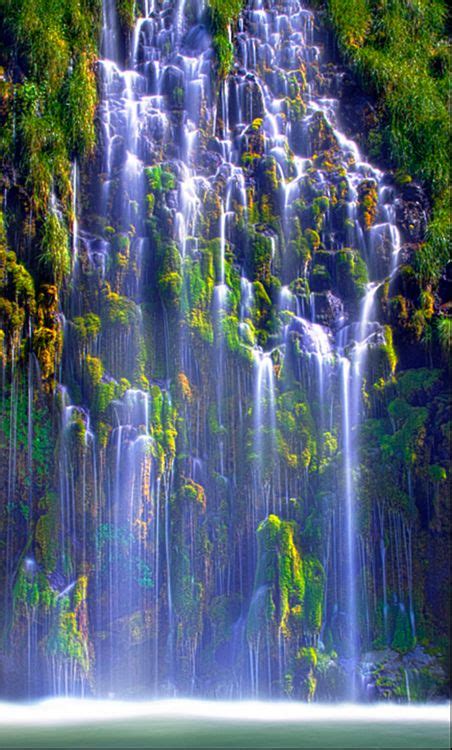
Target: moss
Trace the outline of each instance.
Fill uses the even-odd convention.
[[[52,573],[55,569],[57,561],[57,549],[55,541],[56,529],[57,527],[55,513],[52,511],[40,516],[36,524],[35,537],[36,541],[39,546],[39,553],[38,562],[42,562],[43,568],[46,573]]]
[[[228,38],[224,33],[217,33],[213,38],[213,43],[218,62],[218,70],[219,78],[222,79],[228,75],[232,68],[234,60],[234,52],[232,44]]]
[[[112,291],[107,283],[104,290],[103,304],[104,302],[103,313],[107,322],[111,324],[120,326],[127,327],[136,322],[137,316],[137,308],[135,302],[129,298]]]
[[[82,156],[92,154],[96,143],[95,116],[97,104],[97,85],[94,71],[95,57],[92,51],[81,50],[73,66],[72,73],[69,80],[67,92],[67,104],[65,126],[65,131],[68,135],[68,143],[72,151]],[[82,101],[84,106],[79,106]]]
[[[188,502],[197,504],[203,512],[206,510],[206,497],[204,489],[201,485],[195,482],[191,479],[187,479],[181,490],[181,495],[184,500]]]
[[[78,620],[77,612],[71,610],[68,598],[64,597],[60,601],[58,611],[58,615],[56,619],[55,624],[47,640],[47,652],[55,658],[64,661],[68,659],[75,661],[84,672],[88,672],[90,661],[87,643]]]
[[[272,238],[256,231],[250,238],[250,256],[249,268],[251,277],[268,287],[270,282],[272,251]]]
[[[442,317],[437,320],[436,325],[436,333],[438,341],[443,352],[447,357],[452,349],[452,318]]]
[[[415,645],[416,641],[413,636],[408,614],[404,608],[399,606],[397,612],[394,633],[391,645],[393,649],[402,653],[405,653],[411,650]]]
[[[335,257],[336,263],[336,272],[337,286],[340,293],[345,298],[354,302],[358,301],[364,294],[368,280],[366,264],[356,251],[349,249],[344,249],[337,253]]]
[[[420,368],[413,368],[399,373],[397,379],[397,391],[400,396],[410,402],[414,402],[421,397],[426,398],[432,398],[438,392],[441,387],[441,370],[422,367]]]
[[[301,696],[304,700],[313,701],[317,686],[317,680],[314,673],[318,660],[317,651],[312,647],[303,647],[297,651],[295,659],[295,672],[300,688]]]
[[[177,380],[181,396],[186,401],[190,403],[193,399],[193,394],[191,386],[188,378],[185,373],[181,372],[177,375]]]
[[[325,266],[320,264],[315,264],[312,269],[310,279],[310,289],[314,292],[320,292],[330,290],[332,285],[332,281],[331,276],[328,270]]]
[[[85,575],[83,575],[78,577],[75,585],[73,598],[74,604],[74,608],[77,609],[79,608],[81,604],[87,601],[88,587],[88,577]]]
[[[35,285],[32,277],[23,264],[19,263],[14,252],[9,252],[6,254],[5,271],[5,276],[3,282],[5,288],[9,288],[16,301],[19,305],[23,306],[30,312],[34,312],[35,302]]]
[[[382,441],[382,449],[383,455],[387,457],[396,456],[398,457],[409,466],[416,462],[418,450],[425,438],[426,423],[428,416],[428,410],[424,407],[414,407],[408,404],[404,399],[397,397],[390,402],[388,406],[388,411],[395,425],[394,434],[385,436]]]
[[[306,402],[302,401],[299,392],[288,390],[278,396],[276,413],[278,422],[277,443],[278,451],[286,463],[292,468],[306,468],[310,466],[312,459],[316,456],[317,450],[315,435],[315,427],[309,406]]]
[[[232,315],[228,315],[223,317],[221,322],[222,330],[224,336],[228,347],[231,352],[241,355],[250,363],[253,361],[253,354],[249,347],[245,345],[241,337],[239,329],[239,322],[237,317]]]
[[[175,188],[175,178],[173,172],[160,165],[145,168],[145,175],[150,189],[158,196],[162,193],[164,193]]]
[[[181,269],[181,259],[177,248],[174,243],[169,243],[159,248],[159,256],[158,263],[159,267],[158,274],[158,286],[161,294],[165,302],[169,304],[172,309],[177,308],[180,303],[183,284]]]
[[[254,640],[262,629],[273,621],[284,636],[289,637],[291,628],[302,621],[305,590],[305,582],[303,564],[294,539],[295,526],[292,522],[282,521],[276,515],[269,515],[267,519],[261,523],[257,530],[258,548],[258,560],[254,588],[254,594],[248,617],[247,632],[249,640]]]
[[[101,321],[99,316],[90,312],[83,316],[79,316],[73,319],[73,324],[78,337],[83,341],[84,341],[96,338],[99,334],[101,329]]]
[[[114,381],[108,382],[100,382],[96,385],[94,394],[93,405],[93,409],[97,414],[101,414],[106,411],[111,402],[116,398],[116,385]]]
[[[391,375],[393,375],[395,371],[397,364],[397,355],[394,346],[392,328],[389,326],[385,326],[385,342],[384,347],[388,362],[390,370]]]
[[[41,254],[40,259],[43,264],[50,275],[50,278],[60,287],[70,271],[71,263],[69,252],[69,237],[67,229],[61,217],[60,218],[56,212],[52,211],[46,215],[43,225],[41,245]]]
[[[8,251],[3,219],[0,202],[0,319],[2,326],[2,331],[0,343],[0,359],[5,365],[14,350],[16,354],[20,349],[20,343],[25,330],[25,324],[36,311],[35,288],[33,279],[23,264],[19,263],[14,252]]]
[[[30,610],[36,610],[40,607],[46,612],[55,607],[57,600],[57,593],[51,588],[45,575],[39,573],[29,571],[24,563],[22,563],[15,582],[13,591],[14,609],[14,614],[16,618],[20,617],[24,612],[28,614]]]
[[[305,589],[305,597],[304,626],[306,630],[311,635],[319,635],[322,625],[323,619],[323,607],[325,583],[325,572],[319,560],[312,557],[304,557]]]
[[[96,429],[96,433],[98,438],[100,448],[105,449],[108,443],[108,440],[112,430],[111,425],[102,421],[98,421]]]
[[[230,639],[233,631],[233,624],[240,618],[241,603],[239,595],[221,595],[213,598],[208,606],[208,616],[213,628],[213,642],[215,646]]]
[[[306,228],[304,232],[305,238],[311,251],[315,251],[319,249],[321,243],[320,238],[318,232],[310,228]]]
[[[56,289],[53,285],[45,285],[41,287],[38,297],[38,304],[37,325],[33,332],[33,347],[39,362],[41,370],[41,377],[47,387],[52,387],[55,370],[61,356],[63,340],[59,320],[57,315],[58,303],[58,297]]]
[[[88,355],[85,361],[86,366],[91,387],[95,387],[101,382],[104,372],[102,361],[98,358]]]
[[[308,671],[313,668],[317,667],[317,659],[318,661],[317,653],[315,649],[311,647],[304,647],[299,649],[296,656],[296,659],[299,666],[303,671]]]
[[[135,14],[136,0],[116,0],[117,11],[120,22],[125,29],[128,30],[132,29],[135,19]]]
[[[378,199],[378,192],[376,183],[372,180],[363,180],[358,186],[358,211],[365,228],[368,229],[375,223],[377,213]]]
[[[209,312],[203,310],[193,309],[190,314],[189,324],[191,329],[198,334],[201,339],[202,340],[209,344],[213,344],[214,336],[213,327]]]
[[[313,219],[318,232],[323,226],[325,214],[326,214],[330,206],[330,202],[328,196],[320,196],[315,198],[314,199],[312,205],[312,213]]]

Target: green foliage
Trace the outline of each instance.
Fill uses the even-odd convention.
[[[69,209],[70,186],[69,182],[70,160],[74,154],[81,155],[92,152],[95,140],[94,115],[97,99],[97,87],[94,72],[98,29],[100,14],[97,0],[72,0],[66,3],[55,0],[4,0],[4,29],[16,42],[9,52],[15,61],[19,60],[22,70],[15,87],[15,125],[20,166],[34,206],[38,212],[44,213],[47,208],[52,185],[57,189],[65,210]]]
[[[158,194],[174,189],[175,185],[175,178],[173,172],[159,165],[145,168],[145,175],[147,179],[149,188],[153,191]]]
[[[125,29],[132,29],[135,19],[135,12],[136,0],[116,0],[117,13],[121,23]]]
[[[431,280],[435,282],[439,280],[442,270],[450,258],[451,238],[450,199],[450,190],[448,190],[444,196],[438,196],[435,202],[432,215],[428,225],[426,240],[422,245],[416,254],[414,260],[414,266],[421,280],[425,283]]]
[[[72,151],[80,155],[90,154],[94,151],[96,137],[95,124],[95,112],[97,104],[97,89],[95,76],[93,68],[93,60],[86,51],[81,51],[79,56],[74,66],[73,71],[68,83],[67,94],[67,101],[65,125],[65,131],[69,137],[68,144]]]
[[[399,373],[397,379],[397,391],[401,397],[409,401],[419,398],[420,395],[427,397],[431,396],[436,389],[440,386],[441,371],[437,369],[423,368],[414,368],[409,370]]]
[[[441,347],[445,354],[449,354],[452,348],[452,318],[442,317],[438,319],[436,325],[437,336]]]
[[[220,78],[225,78],[231,70],[234,62],[234,52],[232,44],[229,40],[226,35],[218,33],[213,37],[214,46],[218,61],[218,70]]]
[[[229,39],[228,31],[230,26],[236,23],[243,5],[243,0],[208,0],[208,4],[210,13],[210,21],[213,32],[213,40],[218,62],[218,70],[220,78],[224,78],[231,70],[234,58],[232,45]]]

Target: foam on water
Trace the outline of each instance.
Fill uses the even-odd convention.
[[[172,699],[149,701],[139,701],[54,698],[29,704],[0,703],[0,725],[34,725],[77,724],[134,719],[155,719],[173,717],[212,720],[225,720],[233,722],[284,723],[288,722],[305,723],[351,723],[356,724],[383,723],[389,724],[418,723],[435,723],[448,724],[450,720],[450,703],[436,704],[416,704],[404,705],[389,703],[359,704],[344,703],[336,704],[312,704],[295,702],[245,701],[217,701],[182,699]]]

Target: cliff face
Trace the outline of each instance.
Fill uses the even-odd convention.
[[[425,102],[399,126],[403,87],[389,62],[395,21],[407,56],[411,48],[402,32],[412,20],[401,2],[390,11],[358,2],[347,17],[336,0],[312,12],[295,1],[235,3],[195,0],[173,3],[96,0],[4,2],[0,52],[2,194],[0,236],[0,346],[3,370],[0,433],[0,572],[3,597],[0,682],[3,695],[199,693],[214,696],[292,696],[305,699],[365,698],[430,699],[445,694],[448,629],[449,293],[446,245],[448,176],[440,161],[444,122],[436,118],[435,170],[416,140],[428,121]],[[440,102],[444,86],[441,3],[420,3],[424,12],[414,40],[427,62],[418,68],[419,86],[430,77]],[[336,40],[350,67],[339,62]]]

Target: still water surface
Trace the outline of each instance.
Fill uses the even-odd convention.
[[[248,702],[221,702],[186,700],[174,700],[139,702],[54,699],[32,704],[0,704],[0,748],[321,748],[450,748],[450,705],[394,705],[384,704],[362,705],[340,704],[327,705],[294,703]]]

